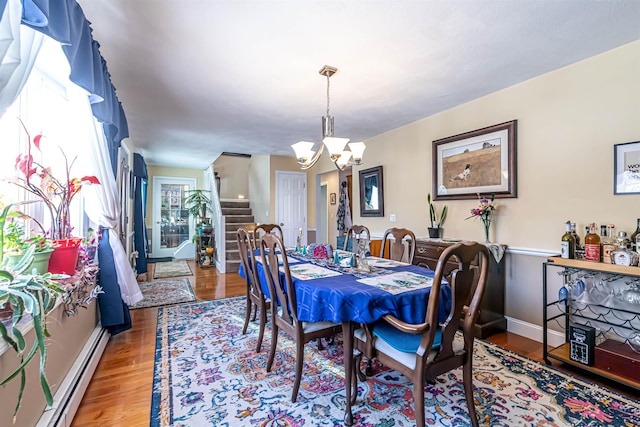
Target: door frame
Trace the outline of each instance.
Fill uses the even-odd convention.
[[[173,255],[177,248],[160,248],[160,233],[161,202],[160,191],[162,184],[188,184],[190,189],[196,189],[197,185],[197,178],[162,176],[155,176],[151,178],[153,182],[152,187],[152,238],[151,253],[154,258],[168,257]],[[195,232],[195,224],[193,216],[189,215],[189,223],[188,227],[189,232]]]

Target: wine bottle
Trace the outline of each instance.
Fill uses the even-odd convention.
[[[566,226],[566,231],[561,239],[561,258],[574,259],[575,257],[575,251],[576,245],[575,238],[571,231],[571,223],[567,221]]]
[[[585,237],[585,260],[599,262],[601,258],[600,253],[600,238],[596,231],[596,223],[589,223],[589,233]]]
[[[640,218],[638,218],[637,221],[637,227],[633,234],[630,236],[631,248],[631,249],[636,251],[640,251],[640,247],[637,247],[637,242],[639,238],[640,234]]]
[[[570,223],[571,227],[571,231],[575,239],[576,245],[575,244],[576,248],[577,249],[581,248],[581,244],[580,237],[577,232],[576,229],[576,223],[572,222]]]

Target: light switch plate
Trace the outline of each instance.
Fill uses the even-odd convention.
[[[390,214],[390,222],[396,222],[396,214]]]

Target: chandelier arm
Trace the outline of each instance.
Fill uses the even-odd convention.
[[[300,166],[302,170],[306,170],[311,168],[312,167],[317,163],[321,156],[324,150],[324,144],[321,143],[319,150],[315,153],[311,159],[304,163],[301,163]]]

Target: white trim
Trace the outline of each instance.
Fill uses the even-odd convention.
[[[508,332],[516,334],[533,340],[542,343],[543,341],[543,328],[537,325],[507,316],[505,316],[507,320],[507,328]],[[563,344],[566,342],[564,333],[548,329],[548,345],[555,347]]]
[[[65,377],[55,395],[52,407],[46,408],[35,427],[65,427],[70,426],[87,388],[95,371],[110,337],[110,333],[98,323]]]
[[[561,254],[558,250],[552,251],[554,250],[549,250],[529,248],[507,247],[506,252],[510,254],[523,255],[544,257],[548,257]]]

